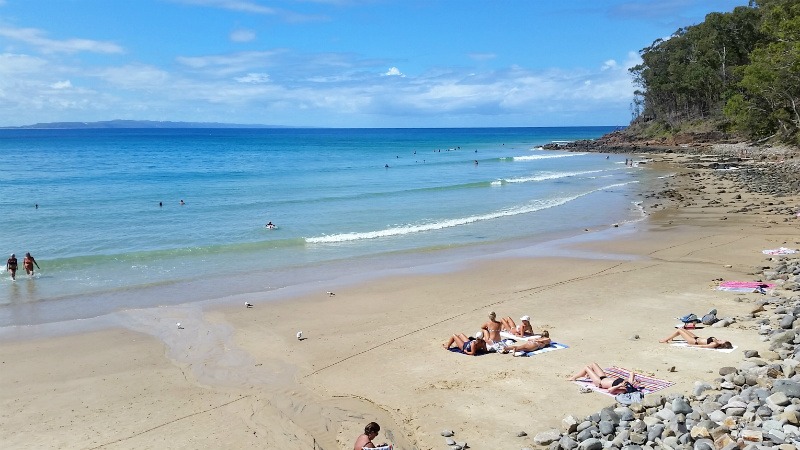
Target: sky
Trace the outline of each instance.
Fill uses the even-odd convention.
[[[700,23],[709,12],[727,12],[749,1],[745,0],[183,0],[0,0],[0,127],[52,122],[89,122],[118,119],[253,124],[312,127],[492,127],[626,125],[631,121],[630,106],[635,88],[627,69],[639,63],[639,51],[682,27]]]

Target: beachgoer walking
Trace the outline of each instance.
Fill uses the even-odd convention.
[[[18,266],[18,262],[15,256],[16,255],[12,253],[7,261],[6,268],[6,270],[10,272],[12,280],[15,280],[15,276]]]
[[[23,260],[23,266],[28,276],[32,276],[34,273],[34,264],[38,268],[40,268],[34,257],[28,252]]]
[[[376,445],[371,441],[376,438],[380,430],[380,426],[375,422],[371,422],[365,426],[364,433],[359,436],[355,442],[354,446],[354,450],[361,450],[364,448],[377,448]],[[389,444],[383,443],[377,447],[384,447]]]

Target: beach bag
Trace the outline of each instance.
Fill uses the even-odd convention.
[[[699,322],[697,315],[692,313],[693,314],[688,314],[684,316],[679,318],[680,321],[684,323],[695,323]]]
[[[615,396],[615,400],[619,403],[623,405],[630,405],[634,403],[641,403],[643,399],[644,395],[641,391],[633,391],[635,392],[625,393],[619,394]]]
[[[716,314],[716,309],[712,309],[708,314],[704,315],[701,321],[704,325],[712,325],[718,321],[720,319],[717,319]]]

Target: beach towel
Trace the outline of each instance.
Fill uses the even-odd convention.
[[[452,352],[461,354],[466,355],[462,350],[456,347],[451,347],[447,349]],[[480,356],[485,355],[491,353],[489,352],[485,352],[483,353],[479,353],[475,355],[468,355],[471,356]]]
[[[770,283],[766,283],[754,281],[725,281],[721,282],[717,288],[719,290],[737,292],[752,292],[762,287],[765,289],[771,289],[775,287],[775,285]]]
[[[551,342],[549,346],[534,351],[526,352],[519,356],[529,357],[534,356],[538,354],[563,349],[569,348],[567,345],[555,342]]]
[[[739,347],[734,345],[732,348],[708,348],[689,345],[684,341],[679,341],[677,342],[672,342],[671,345],[675,347],[685,348],[689,348],[703,350],[709,350],[716,351],[724,353],[730,353]]]
[[[781,247],[777,249],[768,249],[762,250],[763,255],[764,254],[771,255],[781,255],[792,254],[797,253],[797,250],[783,247]]]
[[[536,335],[528,336],[523,337],[515,335],[509,332],[504,331],[500,331],[500,336],[504,339],[509,339],[517,341],[527,341],[527,340],[541,337],[540,335]]]
[[[673,382],[637,373],[634,379],[636,384],[644,394],[652,393],[666,388],[675,384]],[[575,383],[583,387],[587,387],[593,391],[614,397],[616,394],[609,393],[606,389],[598,388],[589,378],[582,378],[575,381]],[[607,375],[625,379],[628,379],[630,372],[624,369],[615,366],[604,369]]]

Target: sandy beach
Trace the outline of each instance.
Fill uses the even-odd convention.
[[[763,249],[798,246],[797,218],[775,208],[777,204],[795,208],[799,198],[744,192],[703,168],[688,169],[686,154],[648,154],[649,163],[676,174],[647,189],[656,194],[642,199],[648,219],[633,224],[586,232],[603,238],[560,242],[547,257],[529,257],[522,251],[475,261],[456,271],[394,276],[343,287],[322,286],[311,294],[278,302],[252,300],[252,309],[233,299],[230,307],[205,310],[194,304],[131,312],[127,326],[80,334],[0,343],[0,403],[0,442],[3,448],[137,448],[224,448],[349,449],[367,422],[376,421],[383,427],[376,442],[389,441],[398,449],[446,449],[441,430],[454,430],[454,439],[476,449],[536,447],[532,438],[540,431],[559,427],[565,415],[581,417],[614,403],[611,396],[583,392],[566,378],[588,362],[625,368],[676,383],[662,392],[688,392],[695,380],[712,380],[719,367],[740,362],[743,350],[766,350],[766,345],[748,323],[713,329],[713,336],[731,340],[738,348],[731,353],[674,347],[657,341],[674,331],[677,316],[717,309],[719,317],[740,317],[750,312],[761,294],[716,291],[717,280],[754,280],[755,268],[764,265]],[[570,348],[520,358],[497,354],[472,357],[444,350],[441,345],[453,333],[475,334],[492,310],[500,317],[530,315],[534,329],[549,329],[552,339]],[[709,337],[711,328],[696,331]]]

